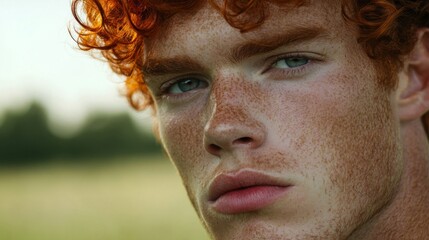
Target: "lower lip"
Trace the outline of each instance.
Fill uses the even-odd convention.
[[[256,186],[247,188],[233,191],[224,194],[212,203],[214,210],[220,213],[227,214],[235,214],[248,212],[255,211],[262,209],[273,203],[278,199],[284,195],[288,187],[274,186]]]

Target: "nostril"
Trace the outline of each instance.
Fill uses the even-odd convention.
[[[217,145],[213,144],[210,144],[208,147],[208,151],[212,153],[216,153],[220,151],[221,149],[221,147]]]
[[[243,137],[238,139],[237,139],[233,141],[233,144],[247,144],[252,142],[253,140],[252,138],[248,137]]]

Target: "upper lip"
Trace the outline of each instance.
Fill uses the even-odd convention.
[[[235,172],[227,173],[223,173],[215,177],[209,186],[209,196],[208,194],[209,201],[216,201],[219,197],[228,192],[254,186],[272,186],[287,187],[291,184],[286,183],[280,179],[266,174],[250,170],[242,170]]]

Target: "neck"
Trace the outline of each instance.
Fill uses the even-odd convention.
[[[402,138],[403,142],[403,148],[404,170],[399,189],[397,193],[388,206],[359,229],[355,231],[349,239],[369,239],[373,240],[390,239],[394,240],[419,239],[426,239],[429,234],[429,146],[427,137],[424,133],[423,127],[419,121],[405,123],[401,128],[403,132]]]

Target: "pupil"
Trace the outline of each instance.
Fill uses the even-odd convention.
[[[304,58],[293,58],[288,61],[289,68],[290,67],[296,67],[304,65],[308,63],[308,60]]]
[[[198,81],[191,79],[187,79],[189,80],[186,80],[179,82],[178,86],[180,90],[184,92],[192,90],[198,87],[199,83]]]

